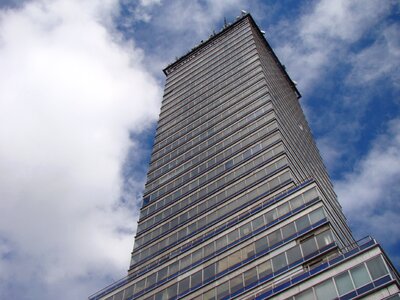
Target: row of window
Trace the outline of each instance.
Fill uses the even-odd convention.
[[[334,243],[333,235],[330,228],[302,242],[286,251],[272,257],[268,259],[224,282],[219,283],[218,286],[206,291],[203,295],[203,299],[211,300],[212,299],[220,299],[236,293],[246,287],[253,286],[266,278],[270,277],[291,265],[296,264],[329,245]],[[151,299],[160,300],[175,299],[177,295],[183,295],[189,292],[197,289],[208,283],[215,278],[222,277],[227,270],[232,270],[250,262],[258,257],[254,249],[254,244],[250,244],[218,261],[211,264],[185,278],[179,279],[179,281],[150,297],[143,297],[147,300]],[[311,239],[316,246],[311,249],[305,242]],[[133,294],[138,293],[138,288],[142,288],[138,282],[134,287]]]
[[[273,111],[267,115],[267,116],[256,121],[249,126],[244,128],[235,134],[233,133],[227,138],[204,151],[192,161],[196,163],[203,161],[220,153],[225,153],[225,158],[228,158],[250,145],[261,138],[266,138],[271,132],[275,131],[275,134],[271,138],[276,140],[280,139],[279,132],[276,131],[277,127],[277,123],[274,121],[267,125],[266,125],[274,116]],[[167,197],[149,205],[141,209],[141,221],[147,216],[157,211],[159,211],[170,204],[170,197],[168,195]],[[236,151],[232,152],[235,146]],[[222,152],[221,149],[227,149]]]
[[[207,200],[205,203],[194,205],[198,200],[209,196],[221,188],[228,186],[241,177],[245,172],[250,173],[253,167],[256,169],[260,167],[258,165],[254,166],[256,162],[252,161],[247,164],[251,167],[246,170],[246,165],[240,168],[226,176],[222,177],[219,181],[213,183],[200,190],[196,193],[187,198],[187,202],[193,208],[173,218],[171,218],[161,226],[157,226],[152,230],[146,230],[145,234],[141,237],[136,237],[137,242],[137,246],[145,244],[154,239],[185,223],[186,222],[195,218],[199,215],[210,209],[211,206],[214,206],[235,193],[240,191],[247,186],[253,184],[258,179],[271,174],[275,171],[287,165],[287,161],[286,157],[283,157],[274,163],[264,167],[255,174],[234,184],[225,190],[217,194],[214,201]],[[279,151],[279,147],[269,151],[262,156],[260,156],[259,164],[270,159],[274,156],[275,151]],[[192,232],[193,227],[197,229],[199,227],[192,224],[187,229],[188,233]],[[182,234],[186,231],[181,229],[181,230]]]
[[[200,211],[206,209],[212,211],[208,214],[203,216],[163,239],[159,239],[156,243],[144,248],[139,252],[134,254],[132,257],[132,261],[134,264],[151,256],[158,254],[157,250],[162,251],[167,247],[174,245],[186,238],[197,234],[206,228],[218,222],[227,217],[247,204],[248,202],[261,195],[266,194],[275,189],[289,182],[292,178],[289,170],[261,184],[257,187],[228,203],[223,203],[225,199],[228,199],[236,193],[235,184],[231,190],[227,190],[212,197],[202,204],[197,206]],[[267,175],[259,181],[265,180],[269,175]],[[221,201],[217,201],[217,197],[221,197],[222,195]],[[220,206],[218,209],[213,208],[218,205]],[[228,191],[233,193],[231,194],[227,194]],[[221,202],[223,205],[221,208]],[[144,266],[142,262],[141,266]]]
[[[201,139],[205,139],[212,135],[216,132],[223,130],[222,126],[229,126],[233,130],[238,130],[238,128],[242,127],[246,124],[250,123],[272,109],[272,107],[269,103],[259,108],[252,112],[254,113],[247,114],[247,116],[241,119],[237,122],[238,117],[237,115],[227,118],[226,122],[221,123],[201,135]],[[145,201],[153,202],[164,196],[174,190],[178,187],[188,181],[184,179],[185,175],[177,178],[168,184],[160,188],[149,195],[144,197]],[[210,169],[214,164],[212,161],[208,165],[203,164],[199,167],[200,168],[200,173]],[[184,193],[179,193],[179,189],[172,195],[173,201],[178,197],[174,194],[182,194]],[[207,179],[204,176],[197,179],[202,181],[201,184]],[[240,146],[233,146],[233,151],[238,151]],[[191,178],[192,179],[198,176],[199,173],[193,172],[191,173],[195,173]],[[248,113],[247,111],[242,113]],[[186,173],[190,176],[190,173]],[[189,190],[193,190],[190,187]],[[252,105],[248,106],[251,107]]]
[[[236,76],[241,76],[249,78],[254,76],[258,73],[259,73],[261,69],[260,65],[258,61],[256,61],[248,68],[252,67],[251,68],[250,70],[246,69],[234,74],[230,74],[234,76],[230,76],[228,81],[233,82],[231,81],[242,80],[244,79],[241,77],[235,79]],[[175,149],[176,145],[173,143],[168,145],[167,145],[163,148],[158,150],[157,152],[153,152],[152,155],[152,162],[160,158]],[[212,94],[228,86],[227,82],[222,82],[215,86],[217,87],[210,88],[209,93]],[[247,73],[247,75],[244,74]]]
[[[163,105],[161,114],[164,116],[160,120],[159,126],[157,129],[157,134],[162,133],[164,129],[170,128],[172,124],[176,124],[173,120],[184,112],[186,107],[193,107],[199,103],[212,96],[215,96],[219,91],[223,91],[219,94],[222,94],[224,89],[226,89],[229,85],[246,76],[247,77],[248,73],[256,66],[261,66],[256,54],[255,49],[253,49],[242,58],[246,61],[238,63],[233,69],[223,74],[217,74],[211,79],[203,83],[194,91],[188,90],[184,95],[180,95],[179,99],[182,104],[180,106],[176,105],[171,109],[168,110],[169,114],[165,115],[166,110]],[[160,132],[158,128],[163,128]]]
[[[201,149],[202,144],[199,145],[190,149],[192,150],[185,149],[186,152],[181,154],[182,155],[177,155],[177,151],[174,151],[169,155],[164,156],[164,158],[158,160],[153,163],[152,168],[148,173],[148,180],[150,181],[159,177],[165,174],[175,167],[180,165],[185,162],[187,163],[191,160],[195,160],[196,158],[195,156],[199,154]],[[209,142],[202,142],[205,144],[209,145]],[[177,157],[172,157],[174,155]]]
[[[180,67],[179,71],[172,74],[168,74],[165,88],[167,93],[171,92],[174,86],[178,84],[192,73],[197,73],[199,69],[203,69],[206,65],[207,66],[211,63],[215,63],[215,59],[219,59],[223,53],[229,49],[233,45],[231,44],[237,43],[237,40],[249,35],[249,29],[243,27],[241,28],[237,28],[237,33],[232,37],[219,37],[223,39],[217,41],[215,40],[207,45],[202,47],[202,50],[208,49],[207,51],[198,51],[193,55],[190,56],[191,63],[186,63]]]
[[[204,51],[199,55],[197,55],[193,61],[189,64],[185,64],[181,66],[179,72],[168,74],[166,83],[165,88],[166,93],[170,92],[176,84],[182,81],[192,73],[196,73],[196,70],[201,69],[206,66],[209,62],[214,63],[214,58],[219,59],[222,54],[233,44],[239,39],[241,39],[245,36],[250,32],[249,28],[241,26],[236,28],[225,36],[221,36],[218,41],[216,40],[211,44],[208,51]],[[235,31],[235,37],[229,37],[234,33]]]
[[[186,134],[191,134],[192,137],[196,134],[193,131],[198,133],[212,126],[216,123],[221,120],[220,114],[229,115],[239,110],[259,97],[264,91],[263,95],[267,93],[267,89],[264,87],[263,92],[253,86],[253,90],[246,90],[228,98],[226,97],[222,97],[212,102],[201,110],[191,110],[192,114],[183,113],[184,117],[175,119],[177,122],[176,126],[171,127],[160,135],[160,137],[155,140],[154,152],[180,138]],[[182,119],[179,123],[178,119]],[[186,137],[187,141],[190,137]]]
[[[154,172],[149,173],[147,180],[146,189],[145,193],[153,189],[158,185],[163,183],[174,176],[185,171],[188,167],[185,168],[183,167],[189,164],[192,164],[191,160],[182,165],[184,161],[184,157],[182,156],[176,159],[177,162],[180,166],[164,176],[159,177],[164,168],[158,170]],[[240,106],[246,105],[255,99],[263,97],[263,101],[268,101],[266,97],[265,97],[267,93],[266,89],[258,88],[258,91],[250,95],[244,91],[241,94],[246,96],[244,97],[238,97],[233,100],[243,103],[244,104]],[[231,101],[227,101],[225,107],[225,102],[221,107],[221,111],[217,110],[213,111],[213,114],[209,116],[204,116],[201,120],[203,123],[209,117],[214,117],[216,113],[216,115],[227,115],[224,110],[228,110],[228,107],[232,107]],[[198,126],[197,122],[195,121],[191,124]],[[249,99],[244,100],[245,98]]]
[[[208,159],[215,160],[217,163],[217,157],[221,164],[225,160],[227,160],[245,149],[253,143],[262,139],[265,139],[267,143],[263,143],[263,148],[276,142],[281,138],[279,133],[277,130],[277,123],[273,122],[266,126],[265,124],[269,121],[270,117],[273,117],[273,113],[269,113],[266,118],[261,118],[250,126],[243,129],[235,135],[231,135],[230,137],[214,146],[209,148],[194,159],[190,160],[195,164]],[[141,210],[141,221],[147,216],[157,211],[159,211],[170,204],[172,200],[172,196],[167,196],[167,197],[149,205]],[[175,211],[177,210],[170,207],[165,209]],[[179,209],[182,205],[181,202],[177,204]],[[270,136],[269,136],[271,132],[275,132]],[[191,172],[196,173],[196,169]],[[241,142],[237,142],[237,140],[242,140]],[[225,151],[221,151],[224,147]],[[224,160],[220,160],[222,156]],[[248,132],[254,132],[251,134]],[[169,215],[171,213],[165,213]]]
[[[184,135],[181,136],[171,144],[167,145],[174,149],[192,140],[196,143],[200,142],[208,138],[216,133],[221,131],[228,126],[231,126],[241,118],[246,115],[258,108],[262,105],[268,105],[268,110],[272,109],[272,104],[268,100],[266,96],[262,98],[257,94],[253,94],[252,97],[247,98],[240,105],[236,105],[232,107],[228,108],[223,112],[220,113],[214,118],[192,130]],[[242,126],[243,122],[247,122],[243,119],[242,124],[237,124],[232,126]],[[247,119],[253,118],[251,114]]]
[[[301,293],[289,299],[291,300],[331,300],[347,294],[368,284],[390,273],[389,272],[381,256],[377,256],[377,257],[356,266],[340,274],[304,291]]]
[[[257,90],[256,84],[259,84],[261,80],[265,85],[265,81],[261,78],[263,77],[261,73],[257,74],[257,75],[245,82],[242,81],[238,84],[230,84],[220,91],[208,97],[201,97],[201,99],[197,99],[193,100],[193,105],[190,106],[189,103],[184,105],[175,113],[171,116],[171,120],[167,120],[169,122],[162,127],[166,130],[171,130],[175,127],[179,127],[188,125],[187,120],[193,116],[198,115],[202,115],[216,106],[229,100],[240,96],[242,92],[246,92],[248,90],[252,92]]]
[[[200,85],[202,86],[205,81],[209,81],[215,79],[218,74],[235,67],[249,58],[248,53],[255,52],[255,45],[250,36],[244,38],[232,48],[228,51],[224,52],[222,57],[216,61],[207,69],[203,69],[195,74],[193,73],[180,82],[174,85],[173,90],[164,94],[163,105],[163,118],[169,115],[182,105],[182,100],[187,91],[194,89],[194,91],[198,90]],[[166,110],[168,110],[168,114],[166,114]]]
[[[315,203],[318,198],[318,193],[315,187],[300,194],[280,205],[271,209],[270,206],[284,197],[288,197],[288,195],[284,195],[270,199],[258,204],[256,207],[253,207],[251,215],[254,215],[266,210],[262,216],[264,224],[267,224],[266,228],[273,226],[277,221],[281,221],[287,218],[296,211],[304,208]],[[164,263],[172,260],[183,253],[185,253],[191,249],[200,245],[225,231],[227,227],[231,228],[249,218],[249,214],[241,214],[229,219],[225,219],[223,223],[213,227],[205,231],[195,239],[183,244],[178,248],[166,255],[160,256],[150,264],[146,266],[146,270],[151,270]],[[251,220],[253,229],[256,230],[260,221],[260,217],[250,217]],[[297,226],[301,231],[302,224],[306,226],[306,221],[300,222]],[[144,269],[142,267],[140,270],[135,272],[137,276],[140,276]],[[311,222],[316,222],[313,218]],[[257,199],[253,199],[252,203]],[[296,188],[293,192],[297,190]]]
[[[247,239],[255,235],[254,231],[265,227],[264,218],[265,214],[243,225],[188,255],[184,256],[173,263],[154,273],[149,275],[136,283],[135,293],[138,293],[145,289],[158,285],[167,278],[171,279],[175,277],[179,274],[187,271],[202,262],[205,257],[208,260],[227,249],[233,247],[237,241]],[[221,260],[216,264],[212,264],[204,269],[205,280],[209,279],[217,273],[220,273],[242,261],[257,254],[258,256],[267,252],[284,239],[288,240],[294,237],[301,231],[325,218],[323,210],[324,209],[320,208],[312,212],[303,216],[299,219],[288,224],[278,229],[248,245]],[[291,248],[290,252],[288,252],[288,263],[291,264],[317,250],[317,243],[315,239],[311,238],[315,243],[311,248],[307,243],[302,243],[302,248],[298,247]],[[324,235],[318,235],[318,246],[325,245],[329,239]],[[282,255],[278,255],[275,259],[276,262],[283,262]]]
[[[236,167],[242,162],[251,158],[266,150],[269,147],[280,139],[280,134],[277,132],[268,138],[264,139],[257,143],[252,145],[250,148],[233,157],[229,157],[232,152],[223,152],[190,172],[184,176],[184,180],[187,181],[205,170],[202,166],[208,164],[210,170],[211,171],[202,176],[206,176],[211,179],[212,174],[219,175]],[[154,215],[146,221],[140,223],[136,232],[139,233],[143,230],[148,230],[150,227],[167,218],[172,214],[173,214],[189,204],[184,204],[191,201],[188,200],[179,202],[160,213]],[[258,135],[250,136],[251,140],[247,139],[242,142],[241,149],[247,149],[242,146],[248,146],[249,142],[253,142]],[[214,166],[219,165],[216,169],[211,170]],[[275,153],[280,149],[274,149]],[[198,178],[199,182],[205,182]],[[281,146],[282,152],[283,150],[283,146]]]

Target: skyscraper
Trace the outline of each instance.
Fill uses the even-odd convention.
[[[228,25],[165,69],[166,83],[160,116],[146,184],[138,227],[128,276],[95,294],[90,299],[120,300],[125,299],[277,299],[348,299],[366,297],[370,299],[399,299],[399,278],[395,269],[376,241],[369,237],[357,242],[353,238],[299,103],[300,94],[249,13],[244,14],[232,24]]]

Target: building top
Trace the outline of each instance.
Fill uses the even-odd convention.
[[[265,43],[269,51],[271,51],[273,58],[276,60],[277,64],[281,69],[289,81],[290,84],[299,98],[302,97],[296,86],[296,84],[290,77],[286,71],[285,66],[281,64],[275,53],[272,48],[267,41],[264,36],[264,31],[263,33],[255,22],[252,16],[248,13],[243,13],[242,11],[242,15],[236,19],[233,23],[229,24],[225,24],[221,31],[217,33],[211,35],[209,39],[203,41],[198,45],[193,48],[187,53],[179,58],[174,62],[170,64],[165,68],[163,70],[164,74],[167,76],[195,57],[209,48],[217,42],[218,38],[241,22],[243,20],[247,18],[252,26],[256,29],[259,35],[263,37],[262,39]]]

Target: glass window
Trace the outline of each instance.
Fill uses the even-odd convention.
[[[199,249],[194,252],[193,251],[192,257],[192,261],[193,263],[198,261],[202,259],[202,254],[203,248],[201,248]]]
[[[294,297],[295,300],[314,300],[315,298],[312,287],[299,294]]]
[[[216,243],[212,242],[208,244],[204,247],[204,257],[206,257],[211,254],[214,253],[215,249],[214,244]]]
[[[168,274],[168,267],[166,267],[158,271],[158,281],[160,281],[166,278]]]
[[[191,288],[193,288],[193,287],[198,285],[202,283],[202,270],[200,270],[190,276],[191,280]]]
[[[333,239],[332,234],[330,230],[328,230],[321,233],[316,236],[317,243],[319,248],[321,248],[327,245],[328,245],[333,242]]]
[[[387,274],[388,274],[388,272],[381,256],[379,256],[370,260],[366,263],[371,275],[373,280],[375,280]]]
[[[227,239],[225,235],[216,240],[216,248],[219,249],[220,249],[226,246],[227,244]]]
[[[276,209],[274,209],[270,211],[265,214],[266,220],[267,220],[267,224],[271,223],[273,221],[277,218],[277,214]]]
[[[154,273],[147,277],[146,285],[146,289],[147,288],[155,284],[156,282],[156,280],[157,272]]]
[[[215,300],[215,289],[212,289],[204,293],[203,298],[203,300]]]
[[[243,281],[242,274],[239,275],[235,277],[230,280],[230,287],[231,289],[230,293],[232,294],[243,288]]]
[[[364,264],[362,264],[358,266],[351,269],[350,271],[356,288],[358,288],[367,284],[371,281],[367,272],[367,270]]]
[[[281,234],[280,230],[277,230],[273,232],[268,235],[268,240],[270,247],[271,247],[276,244],[282,240],[281,235]]]
[[[304,202],[302,197],[301,195],[294,198],[295,199],[290,200],[290,204],[292,209],[293,210],[301,206]]]
[[[318,300],[329,300],[337,298],[337,294],[332,280],[330,279],[318,285],[317,285],[314,287],[316,295]]]
[[[313,211],[309,214],[311,220],[311,224],[313,224],[324,218],[325,218],[325,214],[323,209],[321,208],[318,209]]]
[[[204,269],[204,281],[215,276],[215,264],[212,264],[210,265],[205,268]]]
[[[227,280],[227,282],[220,284],[217,288],[217,299],[221,299],[229,295],[229,283]]]
[[[315,188],[314,188],[312,189],[311,189],[307,191],[303,194],[304,196],[305,202],[307,202],[317,197],[318,195],[318,194]]]
[[[243,237],[251,233],[252,231],[251,226],[251,222],[247,222],[249,223],[243,225],[243,226],[240,227],[240,236]]]
[[[178,282],[178,293],[181,294],[189,289],[189,285],[190,277],[187,277],[183,279]]]
[[[135,293],[141,292],[145,287],[145,282],[146,278],[145,278],[141,280],[135,284]]]
[[[282,228],[282,233],[283,239],[285,239],[295,234],[296,232],[296,231],[294,223],[290,223],[288,224]]]
[[[287,251],[288,264],[291,264],[301,259],[302,257],[301,250],[299,245],[296,246],[292,248]]]
[[[121,291],[114,295],[114,296],[113,300],[122,300],[123,298],[123,296],[124,290]]]
[[[350,276],[347,271],[346,272],[335,277],[334,278],[340,296],[345,294],[355,289],[354,288]]]
[[[286,253],[282,253],[272,258],[272,263],[274,272],[275,272],[281,269],[287,265],[285,254]]]
[[[229,255],[229,267],[231,267],[241,262],[242,260],[241,251],[239,250]]]
[[[254,256],[254,243],[251,243],[251,244],[247,246],[242,249],[242,259],[244,260],[250,257]]]
[[[167,290],[163,290],[161,291],[156,294],[155,293],[154,299],[157,300],[166,300],[168,299]]]
[[[232,243],[239,239],[239,230],[235,229],[237,230],[231,231],[233,232],[228,233],[227,237],[228,239],[228,244]]]
[[[176,283],[171,286],[167,288],[167,299],[171,299],[175,297],[177,294],[177,283]]]
[[[180,270],[184,269],[185,268],[191,264],[191,255],[188,255],[184,257],[179,261],[181,261],[180,266]]]
[[[278,213],[279,217],[280,217],[286,214],[290,211],[289,203],[287,202],[277,207],[278,211]]]
[[[257,218],[252,221],[253,229],[254,230],[256,230],[264,225],[264,221],[263,216],[261,216]]]
[[[255,250],[257,254],[258,254],[267,249],[268,247],[268,242],[266,237],[264,237],[260,239],[255,242]]]
[[[297,229],[297,231],[300,231],[308,227],[309,225],[310,227],[310,223],[307,215],[304,216],[295,221]]]
[[[306,256],[316,251],[317,249],[316,241],[315,241],[314,237],[313,237],[306,240],[301,243],[301,247],[303,252],[303,255]]]
[[[261,279],[271,274],[272,272],[271,260],[268,260],[263,263],[257,266],[259,277]]]
[[[226,257],[220,260],[216,263],[217,265],[217,273],[219,273],[227,269],[229,265],[228,264],[228,257]]]
[[[258,268],[254,267],[244,272],[244,285],[247,286],[255,282],[257,282],[258,278],[257,277],[257,269]]]

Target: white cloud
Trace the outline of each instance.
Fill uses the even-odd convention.
[[[155,122],[159,110],[160,89],[157,83],[146,71],[142,63],[143,53],[131,43],[121,41],[110,26],[118,5],[117,1],[81,1],[62,0],[29,2],[18,9],[0,11],[0,262],[0,298],[25,299],[83,299],[117,277],[122,276],[128,267],[136,216],[128,206],[118,202],[122,192],[121,168],[130,147],[135,147],[136,163],[140,162],[141,149],[139,145],[129,139],[129,131],[140,132]]]
[[[400,88],[400,76],[398,71],[400,68],[400,26],[397,24],[393,24],[388,26],[382,30],[382,34],[371,46],[364,49],[352,56],[351,61],[353,67],[352,71],[349,75],[349,83],[356,84],[367,84],[373,81],[381,78],[385,78],[389,79],[395,87]]]
[[[298,81],[303,93],[318,86],[315,83],[324,78],[325,73],[339,62],[346,61],[347,54],[345,55],[348,46],[359,39],[362,35],[370,31],[377,22],[390,11],[391,5],[390,1],[384,2],[376,0],[366,1],[350,1],[342,0],[336,1],[322,0],[317,2],[296,21],[292,24],[281,23],[273,34],[275,35],[279,34],[284,37],[281,44],[276,49],[279,56],[288,68],[289,72],[296,81]]]
[[[400,241],[400,235],[398,229],[400,226],[400,221],[399,217],[400,207],[398,200],[400,196],[400,188],[398,184],[400,181],[400,119],[394,119],[389,124],[388,131],[382,134],[374,141],[371,149],[366,156],[361,159],[352,172],[347,173],[343,178],[335,183],[336,190],[340,201],[352,227],[356,229],[356,236],[364,235],[371,233],[381,240],[385,240],[389,244],[393,244]]]

